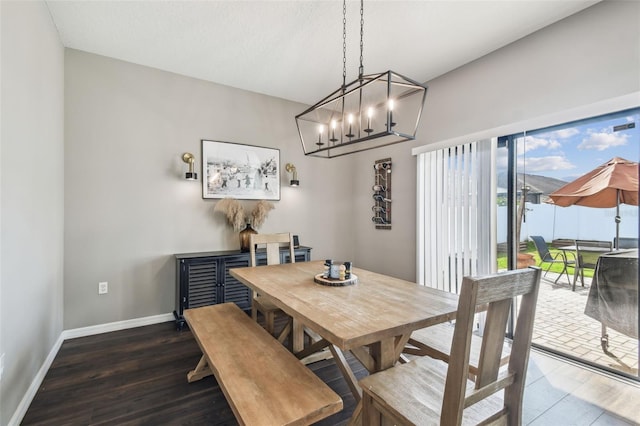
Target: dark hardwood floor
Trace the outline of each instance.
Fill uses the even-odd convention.
[[[188,329],[178,332],[172,322],[64,341],[62,346],[23,420],[23,425],[210,425],[233,425],[237,424],[229,407],[214,378],[210,377],[190,384],[186,380],[186,373],[194,368],[200,357],[199,349]],[[531,350],[523,408],[523,425],[627,426],[640,424],[640,416],[636,401],[640,400],[640,386],[590,370],[538,351]],[[355,407],[355,402],[341,374],[331,359],[311,364],[310,368],[343,398],[344,410],[318,423],[324,426],[346,424]],[[358,379],[367,374],[363,367],[351,356],[346,355]]]
[[[198,347],[189,330],[177,331],[173,322],[159,324],[68,340],[64,342],[25,416],[21,425],[141,425],[162,425],[169,424],[192,425],[233,425],[238,424],[213,376],[187,384],[186,373],[195,367],[201,355]],[[343,398],[344,410],[318,423],[318,425],[345,425],[356,405],[344,379],[332,360],[325,360],[308,365],[314,372]],[[358,379],[367,374],[365,368],[353,358],[347,357]]]

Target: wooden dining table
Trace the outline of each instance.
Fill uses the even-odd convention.
[[[315,282],[313,277],[323,271],[323,261],[313,261],[277,265],[237,268],[230,269],[231,275],[263,297],[267,297],[278,307],[293,318],[293,352],[300,358],[328,347],[357,401],[360,402],[361,392],[356,378],[345,359],[344,352],[349,350],[371,374],[392,367],[398,360],[404,347],[413,331],[454,319],[458,301],[458,295],[358,268],[353,268],[353,272],[357,277],[357,283],[344,286],[327,286]],[[304,331],[307,327],[322,338],[304,348]],[[353,416],[360,414],[360,403]]]

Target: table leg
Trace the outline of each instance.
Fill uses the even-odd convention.
[[[411,334],[407,333],[396,337],[385,339],[379,342],[369,345],[368,357],[369,361],[363,364],[373,373],[393,367],[400,357],[402,351],[409,340]],[[363,425],[363,405],[361,398],[349,422],[349,425]],[[365,351],[358,350],[359,351],[351,351],[359,355],[363,356]],[[358,391],[361,396],[362,392],[358,384]],[[370,421],[375,422],[375,420],[369,419]]]
[[[304,349],[304,325],[297,319],[293,318],[293,323],[291,332],[292,336],[292,351],[294,354],[300,352]]]

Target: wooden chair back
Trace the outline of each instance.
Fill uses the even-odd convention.
[[[461,424],[463,410],[500,390],[505,388],[504,409],[489,417],[490,421],[501,420],[510,425],[519,425],[522,417],[522,404],[526,373],[530,349],[541,270],[535,267],[481,277],[465,277],[462,284],[451,352],[444,393],[441,418],[447,424]],[[474,315],[477,309],[484,305],[488,305],[486,320],[482,342],[475,388],[471,391],[466,391],[471,343],[471,339],[474,327]],[[499,371],[505,337],[507,322],[517,303],[515,297],[520,299],[510,359],[506,371]]]
[[[279,233],[277,234],[252,234],[250,237],[250,266],[257,266],[256,259],[256,246],[266,246],[267,264],[268,265],[280,264],[280,246],[287,243],[291,263],[295,263],[295,259],[293,238],[291,233]]]

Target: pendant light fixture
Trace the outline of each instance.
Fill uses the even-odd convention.
[[[391,70],[378,74],[364,75],[363,60],[363,31],[364,25],[363,0],[360,3],[360,62],[358,78],[350,83],[346,84],[346,0],[343,0],[343,83],[340,88],[297,116],[296,122],[305,155],[327,158],[332,158],[415,139],[428,87]]]

